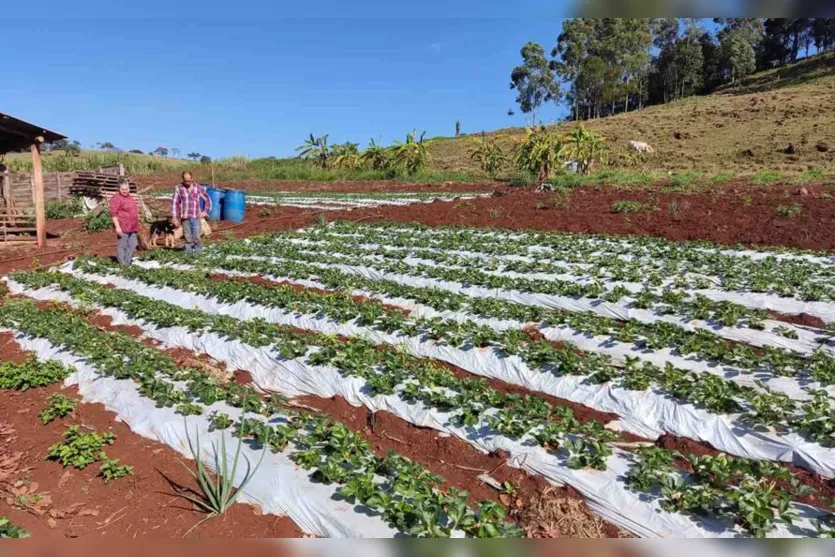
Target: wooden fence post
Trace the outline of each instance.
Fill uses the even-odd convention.
[[[11,181],[10,174],[8,170],[7,170],[2,173],[2,189],[6,207],[9,210],[12,206],[12,202]]]
[[[43,141],[43,137],[38,137],[30,148],[32,155],[33,165],[34,199],[36,222],[36,230],[37,244],[38,248],[44,248],[46,245],[46,228],[45,215],[44,192],[44,184],[40,149],[40,145]]]

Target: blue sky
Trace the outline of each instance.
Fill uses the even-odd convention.
[[[21,52],[4,57],[0,95],[0,110],[66,134],[86,146],[99,141],[109,141],[124,149],[152,150],[159,145],[221,157],[236,154],[289,156],[308,133],[329,134],[335,142],[402,139],[413,128],[435,135],[453,135],[455,121],[460,119],[465,133],[525,124],[524,115],[507,116],[508,108],[515,108],[513,91],[509,90],[509,70],[520,61],[519,50],[528,39],[539,42],[550,52],[569,4],[522,0],[512,3],[425,1],[417,5],[380,8],[373,3],[319,2],[309,6],[276,8],[277,3],[150,2],[121,6],[111,1],[13,7],[3,31],[4,44],[20,45]],[[541,113],[544,120],[559,118],[565,110],[552,106]],[[165,18],[142,18],[142,14],[165,14]],[[311,17],[327,13],[328,19]]]

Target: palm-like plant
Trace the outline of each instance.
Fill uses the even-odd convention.
[[[391,148],[387,148],[377,144],[373,139],[371,139],[368,146],[363,152],[361,156],[362,161],[369,167],[374,170],[386,170],[390,168],[392,164],[392,152]]]
[[[566,142],[568,156],[572,159],[577,162],[578,171],[583,174],[589,173],[596,161],[602,159],[606,150],[605,139],[598,134],[580,125],[571,133],[563,137]]]
[[[341,168],[348,168],[352,169],[358,167],[361,161],[357,143],[346,142],[343,144],[335,145],[332,149],[330,154],[333,166]]]
[[[494,139],[489,139],[483,132],[480,138],[473,138],[470,153],[471,159],[477,162],[481,168],[491,179],[495,179],[499,173],[507,163],[507,157]]]
[[[295,149],[299,154],[299,158],[306,160],[312,160],[318,162],[323,168],[327,167],[331,153],[328,144],[329,133],[322,136],[316,137],[311,133],[302,145]]]
[[[563,160],[565,152],[565,145],[557,135],[548,131],[543,125],[537,128],[527,128],[526,136],[517,147],[514,158],[515,165],[521,170],[525,170],[537,175],[540,181],[547,181],[552,176]]]
[[[425,168],[428,164],[431,158],[428,152],[424,139],[426,131],[422,133],[419,138],[414,130],[408,134],[404,143],[397,142],[393,148],[393,159],[396,166],[402,169],[408,174],[414,174]]]

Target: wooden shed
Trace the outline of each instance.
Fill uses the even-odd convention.
[[[46,226],[44,202],[44,182],[40,148],[43,143],[48,143],[67,138],[60,134],[18,119],[6,114],[0,113],[0,153],[17,152],[27,150],[31,152],[33,167],[33,178],[32,182],[34,206],[34,215],[26,214],[15,208],[11,200],[10,185],[4,188],[4,206],[0,208],[0,246],[5,241],[9,243],[37,242],[38,247],[44,247],[46,243]],[[34,216],[34,227],[31,226],[32,216]],[[34,238],[30,235],[35,232]]]

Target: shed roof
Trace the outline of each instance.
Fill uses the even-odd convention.
[[[4,113],[0,113],[0,154],[13,151],[18,151],[27,148],[34,143],[36,138],[42,137],[47,143],[67,138],[60,134],[29,123],[18,119]]]

